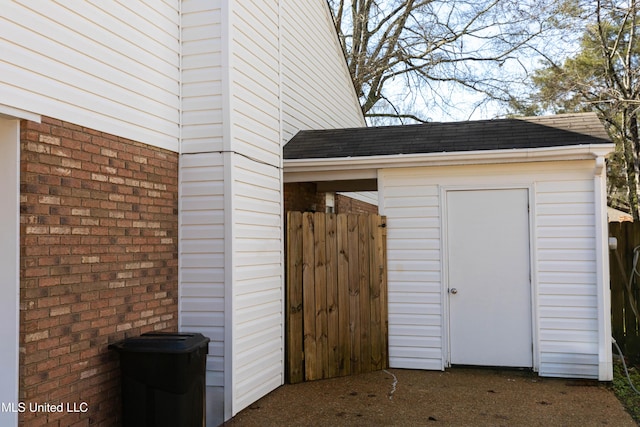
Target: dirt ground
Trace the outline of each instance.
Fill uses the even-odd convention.
[[[593,381],[541,378],[531,372],[456,368],[442,372],[389,369],[368,374],[282,386],[238,414],[224,426],[250,426],[482,426],[637,426],[606,384]]]

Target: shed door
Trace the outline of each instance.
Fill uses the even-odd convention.
[[[450,364],[521,367],[532,367],[532,335],[529,238],[528,189],[501,189],[500,190],[452,191],[447,192],[447,236],[449,291]]]

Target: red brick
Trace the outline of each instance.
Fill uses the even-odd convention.
[[[177,328],[177,194],[178,154],[44,116],[41,124],[21,121],[21,329],[20,399],[43,402],[61,399],[72,401],[90,399],[91,410],[86,414],[20,415],[21,424],[32,426],[43,425],[89,425],[106,426],[120,424],[116,417],[119,386],[117,365],[107,348],[108,343],[149,331]]]
[[[51,358],[55,358],[64,354],[69,354],[70,350],[69,346],[63,346],[61,347],[55,348],[50,350],[49,353],[49,357]]]
[[[289,183],[284,185],[284,196],[285,212],[290,211],[309,211],[324,212],[326,208],[325,204],[325,199],[326,193],[318,192],[315,184],[311,183]],[[335,213],[378,213],[377,206],[338,194],[335,195],[334,210]]]

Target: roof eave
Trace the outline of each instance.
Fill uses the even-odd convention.
[[[360,177],[374,176],[377,169],[426,166],[443,166],[483,164],[579,160],[590,160],[605,157],[616,147],[613,143],[603,143],[566,146],[518,149],[487,150],[410,154],[383,155],[377,156],[300,159],[284,159],[284,174],[305,174],[347,171],[359,171]]]

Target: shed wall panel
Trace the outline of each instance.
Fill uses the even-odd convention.
[[[538,268],[540,280],[538,295],[540,355],[540,375],[552,376],[598,378],[598,366],[597,297],[595,238],[594,178],[587,176],[579,180],[569,176],[566,180],[541,181],[536,184],[536,219],[540,232],[538,239]],[[570,324],[557,316],[558,308],[581,310],[584,314],[577,318],[587,316],[587,321]],[[576,363],[576,356],[592,363]]]
[[[387,218],[387,245],[389,320],[389,359],[390,367],[404,367],[412,369],[442,369],[443,320],[441,275],[439,195],[437,184],[416,185],[414,180],[410,186],[401,174],[384,173],[382,184],[384,214]],[[416,207],[415,200],[420,200],[423,205]],[[427,324],[427,319],[436,326]]]

